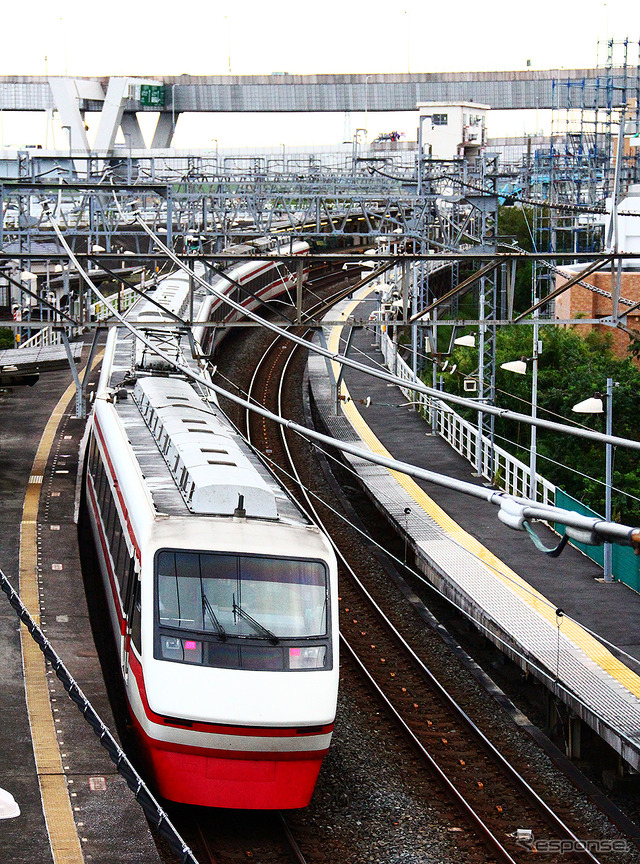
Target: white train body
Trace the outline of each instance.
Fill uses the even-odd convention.
[[[236,264],[226,271],[233,281],[231,284],[224,276],[218,276],[211,279],[211,286],[247,308],[254,310],[259,309],[260,305],[273,299],[284,293],[294,291],[297,283],[297,273],[286,268],[278,261],[263,260],[258,262],[247,261]],[[197,316],[197,322],[216,322],[222,325],[238,321],[242,316],[240,312],[234,310],[214,295],[205,297]],[[220,336],[224,334],[224,328],[217,332],[213,329],[196,326],[194,330],[195,339],[210,353],[219,342]],[[281,247],[281,252],[288,255],[300,256],[303,261],[301,274],[303,282],[307,280],[309,272],[308,264],[304,261],[304,257],[309,250],[309,244],[303,241],[296,241]]]
[[[160,794],[174,801],[213,806],[252,808],[289,808],[307,805],[333,730],[338,684],[337,565],[325,535],[309,523],[269,471],[233,429],[213,399],[181,375],[160,373],[123,327],[110,331],[91,421],[87,453],[86,497],[133,724],[146,767]]]

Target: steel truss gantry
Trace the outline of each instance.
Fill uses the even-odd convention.
[[[336,169],[319,165],[314,159],[275,171],[258,158],[237,170],[219,171],[217,165],[190,159],[188,165],[127,158],[99,165],[92,159],[49,163],[41,157],[22,160],[17,178],[0,182],[0,249],[27,255],[54,241],[46,213],[54,213],[74,249],[82,251],[98,246],[110,251],[150,252],[149,242],[134,224],[133,214],[142,214],[146,222],[178,249],[205,242],[218,251],[239,240],[263,237],[277,239],[288,233],[328,245],[365,245],[391,233],[427,249],[457,249],[462,241],[482,244],[482,220],[469,197],[482,197],[475,190],[486,186],[486,159],[471,166],[462,160],[420,160],[419,168],[402,154],[401,158],[355,156]]]
[[[360,257],[363,247],[389,248],[402,260],[404,319],[398,326],[410,325],[415,372],[425,330],[437,352],[437,306],[430,323],[416,320],[442,292],[425,263],[441,256],[448,258],[456,303],[455,285],[467,283],[477,293],[478,363],[478,422],[483,433],[493,441],[493,415],[481,407],[492,402],[495,394],[495,338],[498,325],[512,321],[512,299],[499,297],[499,285],[512,284],[519,251],[494,267],[504,249],[496,233],[500,186],[506,178],[518,183],[518,173],[499,165],[498,155],[486,152],[472,162],[461,159],[435,160],[405,153],[369,157],[356,152],[340,166],[323,165],[314,157],[271,164],[259,157],[228,165],[195,157],[174,162],[168,159],[58,160],[49,165],[40,157],[22,159],[16,179],[0,181],[0,262],[15,262],[10,272],[4,264],[5,284],[15,286],[24,276],[37,278],[36,295],[55,295],[54,307],[66,294],[69,312],[76,303],[79,326],[88,326],[87,298],[72,289],[66,256],[52,228],[52,219],[61,229],[69,246],[114,282],[122,283],[134,264],[154,271],[164,260],[152,238],[140,228],[140,218],[174,251],[212,261],[234,243],[254,244],[255,254],[272,254],[285,238],[308,239],[316,250],[347,253],[352,246]],[[459,283],[459,262],[464,261],[463,283]],[[422,262],[411,269],[407,264],[418,256]]]

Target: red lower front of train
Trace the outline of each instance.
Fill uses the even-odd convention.
[[[293,809],[307,806],[310,802],[326,750],[285,752],[263,751],[212,751],[198,747],[190,747],[150,738],[134,718],[134,722],[140,751],[144,756],[146,770],[159,794],[166,799],[186,804],[235,809]]]
[[[156,714],[148,704],[141,666],[133,656],[130,669],[136,682],[146,729],[142,725],[130,703],[129,707],[138,745],[138,751],[144,760],[147,775],[161,796],[175,802],[204,806],[241,809],[292,809],[308,806],[333,729],[333,723],[312,727],[290,728],[240,727],[181,720]],[[212,748],[201,746],[203,736],[211,736]],[[190,735],[198,736],[198,746],[191,744],[188,739]],[[259,745],[247,750],[248,739]],[[220,747],[222,735],[224,750]]]
[[[151,769],[160,794],[168,799],[190,804],[227,808],[256,809],[293,809],[307,806],[311,799],[323,758],[314,752],[303,759],[297,752],[294,759],[254,758],[263,754],[231,753],[226,757],[196,755],[176,752],[158,747],[156,742],[149,752],[152,762]]]

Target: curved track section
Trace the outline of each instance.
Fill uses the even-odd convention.
[[[338,550],[340,560],[341,630],[345,646],[355,668],[359,669],[397,722],[399,730],[408,735],[455,809],[464,816],[470,829],[461,834],[459,843],[475,860],[528,861],[532,851],[525,841],[518,842],[518,829],[527,829],[533,836],[558,837],[566,842],[562,862],[600,861],[577,838],[590,836],[588,826],[576,825],[575,820],[558,812],[558,806],[551,795],[546,802],[494,746],[451,695],[439,682],[393,624],[397,610],[383,608],[365,587],[361,552],[350,549],[344,554]],[[284,416],[293,416],[295,393],[289,375],[292,364],[301,363],[294,355],[296,349],[276,338],[255,368],[249,395],[253,400]],[[287,442],[287,432],[252,414],[247,420],[248,433],[254,444],[287,475],[295,476],[304,487],[309,446],[296,437]],[[327,534],[339,538],[341,528],[325,516],[322,521]],[[303,505],[320,519],[308,495]],[[450,802],[448,820],[455,820]]]

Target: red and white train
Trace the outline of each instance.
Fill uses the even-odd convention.
[[[210,280],[211,286],[232,300],[251,310],[259,309],[261,305],[286,293],[292,294],[295,290],[297,279],[297,273],[290,270],[277,261],[263,260],[259,262],[248,261],[240,263],[226,271],[233,282],[229,282],[223,275],[217,276]],[[225,303],[216,296],[210,294],[205,296],[197,317],[199,322],[213,322],[221,325],[219,329],[207,328],[196,325],[194,329],[194,336],[207,352],[211,353],[225,333],[224,325],[242,319],[242,314]],[[280,253],[301,258],[301,280],[306,283],[310,268],[304,258],[310,247],[306,241],[293,241],[279,248]],[[233,247],[238,251],[255,253],[256,249],[249,247]]]
[[[255,453],[238,435],[206,388],[157,361],[125,327],[110,330],[88,433],[85,488],[87,505],[119,655],[130,713],[143,763],[156,790],[167,799],[191,804],[238,808],[296,808],[308,804],[333,730],[338,684],[337,564],[328,539],[308,520]],[[188,297],[188,277],[172,274],[154,295],[177,312]],[[156,330],[155,339],[183,365],[194,365],[187,340],[176,331]],[[141,307],[138,326],[150,334],[159,310]]]

